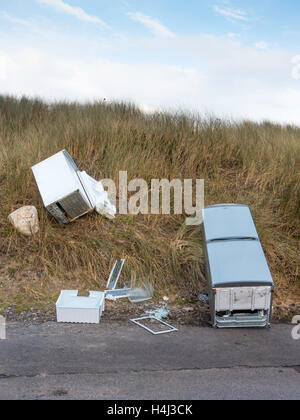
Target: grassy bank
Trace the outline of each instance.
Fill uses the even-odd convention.
[[[145,115],[132,105],[99,103],[84,105],[59,103],[51,106],[38,101],[0,97],[0,306],[16,305],[20,310],[32,305],[54,303],[61,288],[95,289],[104,287],[111,266],[115,257],[126,257],[126,262],[123,277],[126,281],[149,277],[158,293],[178,294],[178,299],[192,300],[205,285],[201,240],[202,236],[201,227],[186,227],[184,216],[119,216],[111,222],[95,214],[90,214],[67,226],[61,227],[50,218],[43,208],[30,166],[63,149],[69,152],[81,170],[85,170],[96,179],[109,178],[117,181],[119,170],[127,170],[129,179],[139,177],[149,181],[153,178],[205,178],[205,204],[233,202],[248,204],[251,208],[276,286],[275,306],[280,302],[284,305],[299,302],[300,276],[299,270],[300,208],[300,129],[292,126],[284,127],[267,122],[263,123],[225,121],[215,118],[163,113]],[[35,205],[38,209],[40,221],[40,233],[34,238],[21,237],[7,222],[7,214],[23,205]]]

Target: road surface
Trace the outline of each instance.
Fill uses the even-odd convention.
[[[182,400],[209,399],[300,399],[300,342],[291,338],[292,325],[275,325],[270,329],[239,329],[217,330],[206,328],[179,326],[179,332],[158,336],[154,336],[137,326],[133,325],[103,322],[99,325],[84,325],[48,323],[28,326],[16,323],[8,324],[7,331],[7,340],[0,340],[0,399],[75,399],[150,400],[178,399]]]

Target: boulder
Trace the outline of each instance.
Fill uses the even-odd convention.
[[[37,209],[33,206],[25,206],[20,208],[9,215],[8,219],[12,224],[15,228],[17,230],[22,234],[28,236],[38,233],[39,229],[39,223]]]

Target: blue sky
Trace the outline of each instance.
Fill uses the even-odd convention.
[[[300,2],[296,0],[201,0],[9,0],[0,0],[0,93],[37,96],[50,100],[64,99],[85,101],[98,99],[134,101],[147,112],[157,109],[182,109],[236,118],[269,119],[282,122],[292,122],[300,125]]]

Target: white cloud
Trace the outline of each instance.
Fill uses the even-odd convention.
[[[61,0],[37,0],[39,3],[47,5],[53,8],[58,11],[71,15],[82,21],[99,24],[100,25],[108,29],[108,25],[99,18],[98,17],[87,14],[82,8],[72,6],[65,2]]]
[[[11,64],[11,60],[9,56],[9,55],[0,51],[0,83],[2,78],[2,80],[4,80],[6,79],[8,75],[8,71]]]
[[[228,37],[232,39],[236,39],[240,37],[240,34],[229,32],[227,35]]]
[[[213,6],[215,12],[228,18],[237,20],[246,21],[248,20],[247,14],[243,10],[228,8],[221,8],[220,6],[216,5]]]
[[[0,11],[0,18],[5,20],[13,24],[21,25],[26,26],[31,26],[31,22],[27,20],[19,18],[15,16],[11,15],[4,11]]]
[[[283,104],[287,107],[294,107],[299,109],[300,99],[300,87],[298,90],[289,88],[279,92],[277,96],[277,102],[281,104]]]
[[[173,33],[157,19],[152,18],[143,14],[139,12],[134,12],[136,13],[127,13],[128,16],[133,20],[138,22],[142,24],[146,27],[153,33],[161,37],[167,37],[171,38],[175,36],[175,34]]]
[[[293,79],[298,80],[300,80],[300,55],[297,55],[292,58],[291,63],[294,65],[292,69],[292,75]]]

